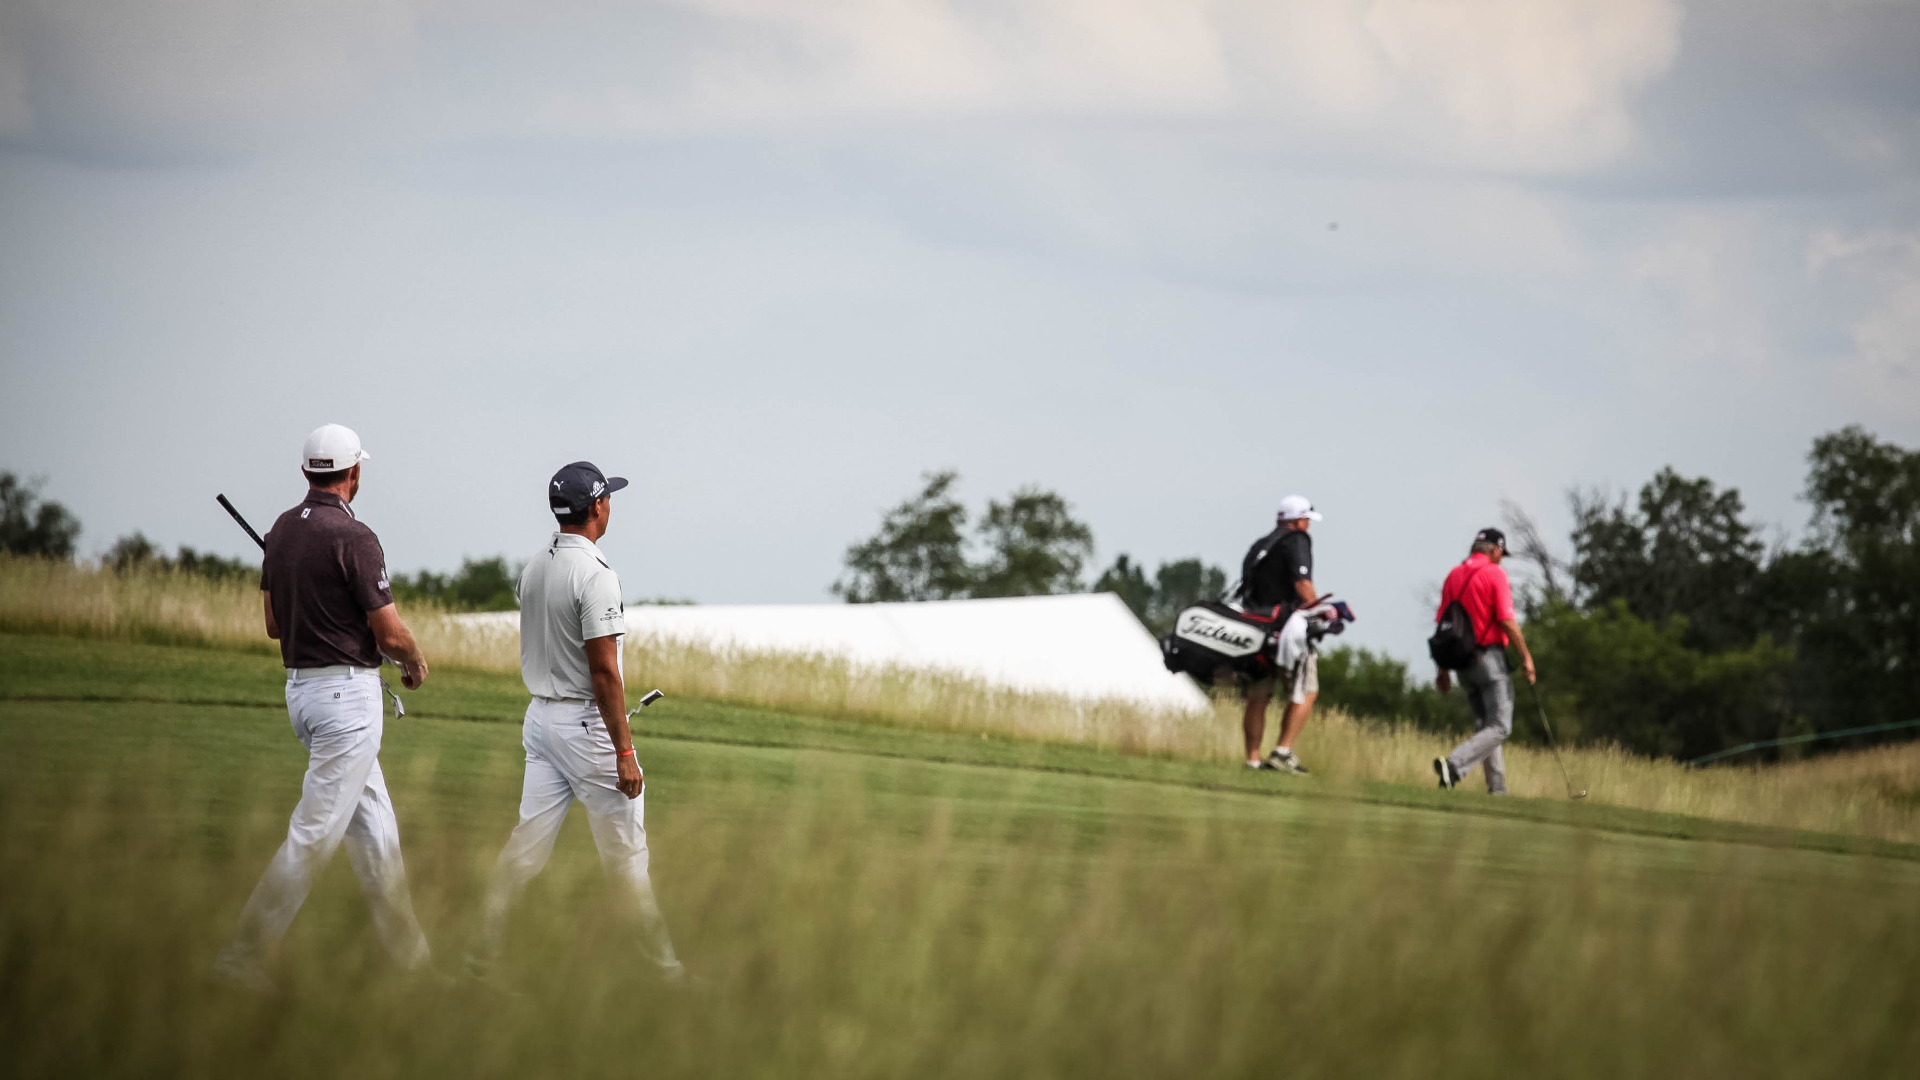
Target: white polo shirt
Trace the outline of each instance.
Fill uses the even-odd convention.
[[[617,576],[593,542],[577,534],[556,532],[550,544],[525,565],[516,593],[520,608],[522,678],[529,692],[537,697],[593,700],[594,693],[584,646],[586,639],[625,634],[624,606]]]

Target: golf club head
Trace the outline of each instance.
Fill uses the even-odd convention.
[[[1588,792],[1585,790],[1581,790],[1576,793],[1571,794],[1569,798],[1576,800],[1587,798]]]

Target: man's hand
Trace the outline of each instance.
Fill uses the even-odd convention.
[[[1452,683],[1450,671],[1443,668],[1439,670],[1435,682],[1435,686],[1438,692],[1444,695],[1450,692]]]
[[[404,688],[411,690],[418,689],[424,682],[428,674],[428,664],[423,658],[413,662],[405,662],[401,663],[402,673],[401,680]]]
[[[630,800],[637,799],[644,790],[644,774],[638,765],[634,755],[625,754],[618,757],[617,774],[617,789]]]
[[[1529,684],[1535,684],[1537,680],[1537,675],[1533,657],[1528,653],[1522,655],[1522,666],[1527,680]]]

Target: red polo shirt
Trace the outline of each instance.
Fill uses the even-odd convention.
[[[1475,553],[1451,571],[1443,585],[1439,608],[1434,620],[1438,622],[1452,602],[1458,598],[1469,615],[1475,631],[1476,643],[1483,645],[1508,645],[1508,635],[1498,620],[1516,618],[1509,579],[1503,568],[1492,563],[1487,555]]]

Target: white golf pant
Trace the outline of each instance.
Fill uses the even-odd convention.
[[[377,758],[383,733],[382,686],[374,670],[357,670],[352,674],[329,674],[288,680],[286,694],[293,731],[310,752],[300,800],[291,816],[287,838],[262,875],[241,916],[239,933],[229,950],[253,956],[284,935],[317,877],[343,839],[383,944],[403,967],[414,968],[427,962],[430,950],[411,907],[396,818]]]
[[[529,704],[522,727],[526,761],[519,821],[496,864],[485,907],[484,946],[489,956],[497,956],[504,948],[508,912],[529,881],[544,868],[572,803],[577,799],[586,809],[590,829],[622,912],[640,923],[644,945],[654,960],[666,968],[678,965],[666,926],[650,885],[649,858],[644,821],[644,796],[630,800],[618,790],[616,751],[595,704],[534,698]]]

